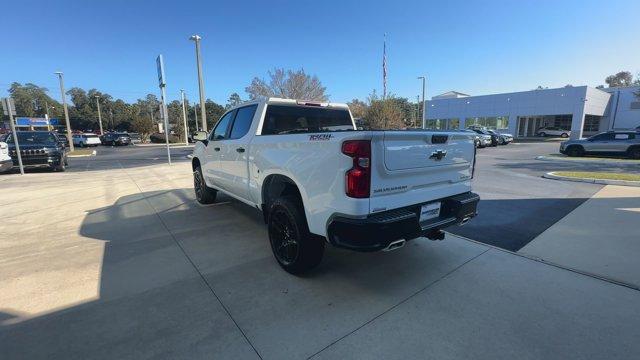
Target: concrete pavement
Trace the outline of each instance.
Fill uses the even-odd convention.
[[[640,289],[640,232],[639,228],[640,214],[640,188],[608,185],[561,220],[552,226],[518,252],[547,261],[624,283]]]
[[[463,358],[497,359],[528,358],[631,358],[640,351],[640,292],[450,235],[443,242],[417,240],[392,253],[362,254],[328,248],[322,266],[304,277],[294,277],[281,270],[273,259],[260,213],[223,195],[217,204],[202,207],[194,201],[189,163],[173,164],[71,173],[46,173],[7,177],[1,184],[4,193],[0,201],[0,345],[2,359],[185,358],[253,359],[348,358]]]

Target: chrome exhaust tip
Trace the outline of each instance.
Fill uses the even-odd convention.
[[[470,217],[466,217],[464,218],[463,218],[461,222],[460,221],[459,226],[463,226],[464,225],[472,218]]]
[[[404,246],[406,242],[407,241],[403,239],[401,240],[397,240],[392,242],[385,248],[381,251],[389,252],[390,251],[396,250]]]

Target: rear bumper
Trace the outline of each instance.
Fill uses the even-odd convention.
[[[421,207],[424,203],[416,204],[411,206],[373,214],[365,218],[356,219],[338,216],[332,219],[328,228],[328,241],[335,246],[352,250],[365,252],[383,250],[393,241],[403,239],[408,240],[423,236],[435,230],[439,230],[462,222],[477,215],[477,205],[481,197],[474,193],[468,192],[461,194],[436,200],[442,203],[439,216],[422,223],[419,222],[419,215]]]

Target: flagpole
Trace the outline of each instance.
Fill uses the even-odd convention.
[[[386,99],[387,91],[387,83],[386,79],[387,75],[386,54],[386,33],[384,33],[383,42],[383,63],[382,61],[383,69],[383,100]]]

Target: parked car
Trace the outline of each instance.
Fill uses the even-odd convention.
[[[23,166],[26,168],[43,167],[48,167],[54,171],[65,171],[68,164],[67,157],[67,151],[54,132],[44,131],[18,131],[17,134]],[[13,166],[19,166],[18,158],[13,136],[13,133],[7,137],[6,142],[8,144],[9,152],[13,162]]]
[[[9,154],[9,148],[7,143],[5,142],[0,142],[0,173],[3,173],[8,171],[12,169],[13,165],[13,162]]]
[[[602,154],[621,155],[636,159],[640,159],[640,132],[634,131],[609,131],[592,136],[586,139],[572,140],[562,142],[560,146],[560,152],[573,157],[591,154]]]
[[[295,274],[304,272],[318,265],[322,259],[325,243],[356,251],[394,250],[403,246],[408,240],[423,236],[439,240],[444,238],[443,228],[466,222],[475,216],[479,196],[470,191],[474,168],[475,152],[471,136],[460,136],[459,132],[405,131],[358,131],[346,104],[309,102],[283,99],[268,98],[252,101],[227,111],[210,133],[200,132],[194,137],[197,141],[193,151],[192,166],[196,199],[203,204],[214,203],[219,191],[262,211],[266,223],[272,251],[279,265],[288,272]]]
[[[85,133],[83,134],[76,134],[72,135],[72,139],[74,144],[74,146],[84,147],[91,146],[97,146],[101,144],[101,141],[98,135],[90,133]]]
[[[486,144],[480,147],[489,146],[497,146],[498,144],[498,136],[490,133],[485,129],[479,128],[472,128],[474,127],[468,129],[482,135],[484,135],[484,139],[488,139],[488,143],[486,140],[483,142]]]
[[[571,135],[571,131],[569,130],[563,129],[556,127],[550,126],[546,126],[538,129],[536,133],[538,137],[539,136],[543,137],[550,136],[559,136],[563,138],[567,138]]]
[[[500,145],[506,145],[513,141],[513,136],[512,134],[504,133],[500,133],[495,130],[486,130],[492,135],[498,136],[498,140],[497,144]]]
[[[66,134],[54,133],[57,138],[59,142],[61,142],[66,149],[70,148],[69,147],[69,142],[67,137]]]
[[[130,139],[131,137],[131,142],[134,144],[140,143],[142,142],[142,138],[140,134],[138,133],[129,133]]]
[[[124,146],[129,145],[132,143],[130,135],[127,133],[120,133],[110,132],[112,133],[107,133],[103,135],[100,139],[103,145],[120,146]]]
[[[491,136],[479,134],[472,130],[468,129],[462,129],[464,130],[459,130],[472,136],[474,141],[474,144],[476,148],[483,148],[491,144]]]

